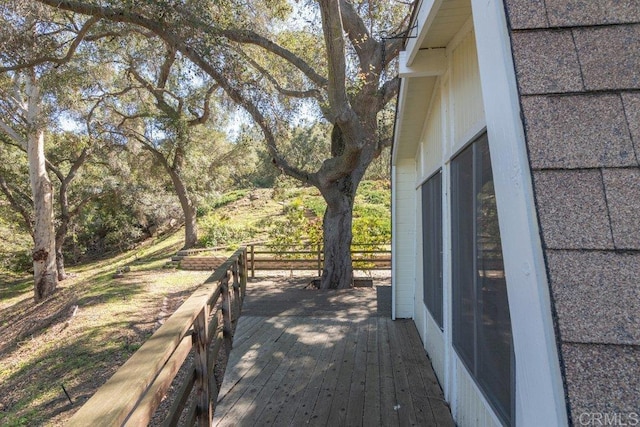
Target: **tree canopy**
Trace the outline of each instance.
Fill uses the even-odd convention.
[[[238,106],[260,131],[269,160],[280,172],[319,189],[327,204],[323,228],[326,266],[321,287],[349,287],[352,275],[350,251],[354,195],[368,167],[392,141],[386,115],[400,86],[394,64],[408,26],[409,4],[400,1],[382,2],[371,0],[312,0],[251,2],[246,0],[207,1],[139,0],[115,1],[5,0],[0,3],[3,24],[0,69],[5,80],[28,69],[43,82],[51,75],[51,88],[60,88],[51,105],[70,107],[55,114],[43,114],[50,119],[83,123],[85,135],[110,139],[110,143],[133,149],[134,140],[164,166],[181,198],[184,216],[196,210],[183,167],[192,157],[193,142],[211,137],[211,131],[195,131],[195,126],[228,119],[232,104]],[[325,154],[313,159],[300,154],[311,147]],[[309,127],[313,121],[323,123],[325,139],[316,134],[321,127]],[[83,75],[83,68],[95,63],[98,68]],[[81,99],[88,108],[75,109]],[[70,70],[63,78],[61,70]]]

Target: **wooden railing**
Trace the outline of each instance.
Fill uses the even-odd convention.
[[[201,426],[211,425],[215,402],[222,379],[215,377],[215,366],[221,346],[228,352],[231,348],[232,332],[240,313],[246,289],[247,277],[247,253],[245,248],[241,248],[213,273],[140,348],[80,409],[69,421],[69,426],[101,426],[148,425],[180,368],[184,365],[187,373],[177,390],[163,425],[176,426],[183,412],[188,425],[197,424]],[[188,400],[193,390],[196,399]],[[193,357],[187,358],[191,352]]]
[[[320,276],[324,267],[323,249],[321,245],[281,245],[261,243],[248,243],[247,248],[248,268],[252,278],[255,278],[255,270],[316,270]],[[351,252],[354,269],[371,270],[391,269],[391,254],[390,245],[366,244],[353,244]]]

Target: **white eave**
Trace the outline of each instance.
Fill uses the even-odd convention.
[[[392,157],[394,165],[398,159],[408,158],[414,158],[416,150],[421,134],[426,113],[431,99],[436,77],[416,77],[412,78],[403,78],[401,82],[395,131]]]
[[[447,63],[446,48],[455,35],[471,16],[471,8],[468,0],[421,0],[413,25],[420,29],[408,39],[404,50],[399,57],[399,74],[401,82],[397,111],[392,157],[394,165],[401,158],[414,158],[420,138],[436,79],[445,72]]]

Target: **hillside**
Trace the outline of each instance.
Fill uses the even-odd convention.
[[[67,268],[73,276],[60,283],[58,290],[52,297],[37,305],[33,303],[31,277],[0,272],[0,425],[61,425],[99,387],[208,276],[210,272],[192,272],[164,269],[163,265],[182,245],[182,229],[145,241],[132,250],[105,259]],[[310,188],[287,188],[285,189],[237,190],[222,196],[216,206],[203,216],[200,224],[202,233],[223,242],[237,244],[247,240],[262,240],[272,238],[301,238],[306,224],[318,225],[324,208],[322,200],[315,190]],[[358,235],[364,238],[380,238],[375,234],[386,229],[388,223],[389,201],[388,182],[364,182],[357,197],[355,226],[361,229]],[[114,271],[125,266],[131,268],[123,277],[114,278]],[[10,233],[4,221],[0,226],[0,232]],[[27,250],[16,243],[12,248]]]
[[[290,187],[271,189],[239,190],[228,193],[221,198],[218,206],[200,219],[201,246],[237,245],[243,242],[254,241],[268,241],[286,244],[294,244],[307,240],[318,240],[321,236],[321,221],[326,205],[316,188],[310,187]],[[390,241],[390,186],[388,181],[362,181],[355,199],[354,216],[354,243],[386,243]]]

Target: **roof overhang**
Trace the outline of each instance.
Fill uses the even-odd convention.
[[[437,78],[447,71],[447,47],[471,16],[471,5],[469,0],[423,0],[418,5],[413,24],[417,31],[408,39],[404,49],[399,56],[399,75],[401,79],[397,110],[392,157],[394,165],[398,159],[414,158],[419,142]]]
[[[425,116],[427,112],[437,77],[431,76],[424,77],[402,78],[401,83],[396,121],[392,158],[394,165],[398,159],[414,158],[421,135]]]

